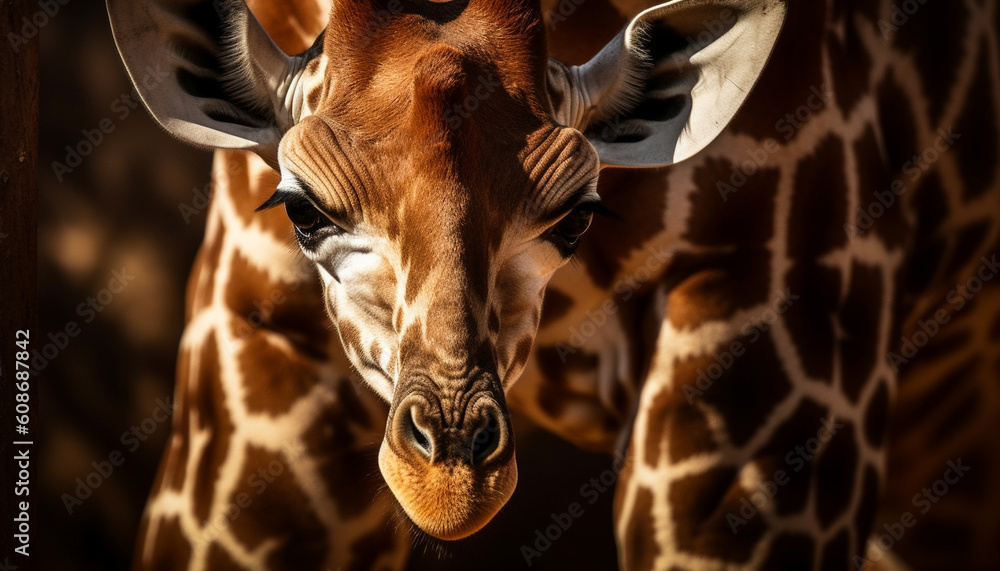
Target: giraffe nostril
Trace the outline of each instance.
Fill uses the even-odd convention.
[[[485,424],[476,431],[473,437],[473,462],[478,464],[487,458],[496,450],[499,445],[500,437],[500,425],[495,413],[491,410],[486,413],[487,419]]]
[[[411,440],[422,454],[429,458],[432,452],[431,441],[427,434],[417,425],[414,409],[411,408],[408,418],[408,426]]]

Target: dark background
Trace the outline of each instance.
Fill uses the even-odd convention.
[[[45,561],[43,569],[126,569],[133,539],[170,425],[161,423],[133,453],[121,441],[121,435],[153,413],[158,400],[171,396],[176,352],[183,325],[183,296],[185,280],[203,232],[204,213],[186,224],[177,205],[193,203],[192,188],[202,188],[209,180],[210,153],[183,146],[157,127],[143,108],[129,109],[127,101],[138,101],[116,51],[102,1],[71,0],[41,29],[40,64],[38,289],[40,321],[34,349],[42,351],[46,343],[61,348],[55,358],[39,360],[45,448],[37,490],[43,501],[40,517],[45,548],[35,550]],[[83,481],[117,449],[125,460],[106,477],[90,476],[101,484],[69,514],[62,494],[75,495],[78,477]],[[76,311],[91,298],[108,301],[108,292],[101,293],[122,269],[135,277],[98,312]],[[60,337],[70,321],[80,327],[77,337]],[[67,145],[81,154],[79,167],[68,154]],[[53,161],[66,165],[73,172],[55,172]]]
[[[183,326],[183,298],[186,279],[202,236],[205,217],[199,197],[208,184],[211,154],[184,146],[159,129],[142,107],[129,108],[139,101],[119,60],[102,1],[71,0],[41,29],[38,274],[39,328],[33,348],[39,351],[44,450],[35,489],[40,497],[41,544],[33,551],[43,557],[41,569],[126,569],[130,563],[133,541],[170,424],[149,421],[160,402],[172,396],[176,353]],[[612,465],[608,457],[581,453],[548,434],[519,430],[517,440],[520,480],[515,497],[492,524],[471,539],[451,545],[443,560],[434,548],[418,547],[414,568],[459,569],[524,569],[520,546],[534,541],[534,530],[551,524],[550,513],[564,513],[572,502],[580,500],[579,487]],[[604,494],[531,569],[610,569],[615,566],[610,509],[611,493]],[[122,435],[143,422],[155,428],[133,453],[122,441]],[[65,501],[88,479],[101,484],[69,512]],[[107,290],[117,272],[134,276],[118,294]],[[116,450],[124,460],[114,467],[108,461]],[[76,336],[63,335],[71,322],[80,330]],[[94,298],[101,312],[87,310],[88,298]]]

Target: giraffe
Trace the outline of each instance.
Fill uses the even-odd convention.
[[[289,10],[229,3],[109,1],[119,51],[132,75],[148,66],[170,65],[177,82],[139,90],[154,116],[175,135],[194,144],[256,152],[218,151],[209,226],[189,286],[188,328],[181,349],[175,427],[140,534],[136,568],[402,568],[409,546],[385,524],[410,519],[431,535],[454,540],[487,525],[516,482],[513,442],[504,403],[579,446],[616,454],[615,526],[622,569],[852,568],[897,557],[934,568],[988,568],[997,561],[998,493],[990,484],[1000,467],[997,382],[1000,293],[991,276],[1000,233],[997,126],[1000,109],[997,6],[989,2],[920,3],[683,1],[656,7],[630,2],[337,2],[323,36],[324,14],[310,3],[289,3]],[[406,224],[351,218],[352,211],[392,218],[402,180],[424,190],[431,179],[450,202],[422,194]],[[412,244],[404,254],[384,241],[357,244],[362,254],[320,248],[324,242],[379,226],[387,236]],[[491,255],[511,251],[511,234],[543,236],[550,242],[505,266]],[[502,205],[478,194],[456,199],[456,186],[504,186]],[[468,49],[470,20],[502,41]],[[508,190],[526,186],[561,190],[580,204]],[[402,511],[372,489],[371,470],[380,470]],[[352,366],[382,401],[353,389]],[[138,44],[169,46],[175,50],[161,60]],[[375,254],[400,258],[386,267],[364,257]],[[317,316],[326,310],[339,335],[335,337]],[[944,40],[928,47],[922,40],[937,31]],[[290,59],[272,49],[268,35],[291,54]],[[542,214],[549,226],[525,228]],[[296,241],[306,259],[288,253]]]

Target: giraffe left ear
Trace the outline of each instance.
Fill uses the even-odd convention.
[[[775,44],[787,11],[785,0],[676,0],[646,9],[592,59],[582,66],[569,67],[550,59],[548,80],[554,120],[584,132],[597,150],[603,165],[654,167],[676,163],[697,153],[715,139],[731,120],[758,79]]]
[[[277,144],[281,137],[297,120],[295,104],[300,102],[291,92],[307,63],[320,52],[321,41],[302,54],[290,58],[276,46],[242,0],[107,0],[113,35],[128,72],[141,98],[156,120],[169,132],[188,143],[204,147],[252,150],[277,169]]]

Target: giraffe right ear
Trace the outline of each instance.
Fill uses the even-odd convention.
[[[549,64],[548,85],[554,120],[561,124],[581,130],[593,144],[603,164],[627,167],[656,167],[672,164],[694,155],[717,137],[733,118],[761,74],[778,37],[787,11],[786,0],[673,0],[642,10],[618,36],[585,65],[569,67],[552,59]]]
[[[253,150],[272,166],[276,166],[277,146],[282,136],[298,119],[302,101],[293,91],[308,62],[321,52],[322,36],[308,51],[290,58],[276,46],[242,0],[107,0],[113,35],[128,72],[141,98],[154,117],[167,131],[186,142],[203,147]]]

